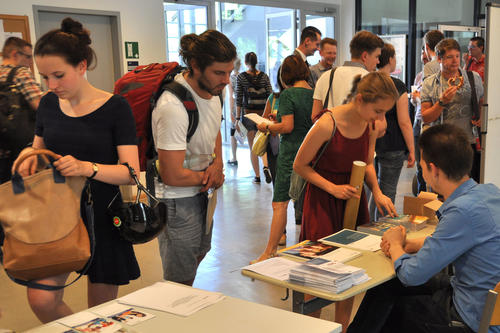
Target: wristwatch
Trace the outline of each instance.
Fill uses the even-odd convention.
[[[439,98],[438,103],[441,107],[444,107],[448,104],[443,103],[441,99],[440,100]]]
[[[89,179],[93,179],[96,175],[98,173],[99,169],[96,163],[92,163],[92,167],[93,171],[92,175],[89,177],[87,178]]]

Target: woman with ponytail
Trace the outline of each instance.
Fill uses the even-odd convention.
[[[272,92],[271,84],[267,74],[257,70],[257,57],[254,52],[250,52],[245,55],[245,64],[248,70],[237,75],[236,96],[236,116],[237,126],[243,125],[248,131],[247,136],[250,152],[251,161],[255,176],[253,182],[260,185],[259,157],[252,152],[253,141],[256,134],[257,128],[255,123],[243,116],[246,114],[256,113],[262,116],[265,108],[267,98]],[[271,183],[271,175],[268,169],[266,160],[264,160],[264,171],[267,183]]]
[[[35,46],[35,61],[40,74],[50,91],[41,99],[37,114],[35,133],[32,148],[25,149],[20,155],[33,149],[48,149],[61,156],[54,164],[63,176],[84,176],[91,179],[91,193],[94,204],[95,235],[96,239],[94,258],[87,272],[88,278],[88,306],[91,307],[116,298],[119,285],[127,284],[141,275],[131,243],[121,238],[117,228],[113,226],[107,214],[107,206],[118,191],[118,185],[134,183],[126,166],[119,164],[126,162],[136,170],[140,170],[136,140],[135,123],[130,107],[124,98],[93,87],[86,79],[85,74],[88,69],[95,67],[95,54],[90,46],[91,42],[89,31],[83,28],[82,24],[70,18],[65,18],[60,29],[53,30],[40,37]],[[58,291],[50,291],[28,288],[28,301],[36,316],[44,323],[69,315],[73,312],[63,300],[63,289]],[[28,158],[21,164],[20,171],[23,176],[31,175],[36,168],[37,158]],[[61,275],[38,280],[39,284],[64,285],[70,273],[66,273]],[[83,192],[81,200],[86,200],[87,196]]]
[[[376,140],[381,130],[375,127],[376,120],[384,120],[385,113],[393,107],[399,95],[389,75],[379,72],[372,72],[361,78],[360,74],[354,80],[352,89],[346,104],[324,110],[305,138],[298,152],[293,165],[295,171],[308,182],[304,199],[303,216],[300,240],[308,240],[315,241],[343,229],[343,220],[346,201],[357,194],[357,189],[349,184],[353,161],[359,160],[366,163],[365,181],[371,190],[378,208],[383,208],[392,215],[396,212],[391,200],[380,191],[373,164],[373,159]],[[336,303],[335,321],[341,323],[344,328],[348,327],[353,301],[353,297],[348,300]],[[369,222],[368,206],[364,190],[361,195],[357,225]],[[311,166],[321,148],[330,138],[336,124],[335,134],[313,170]]]

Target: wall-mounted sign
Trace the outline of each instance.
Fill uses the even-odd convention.
[[[129,59],[138,59],[139,57],[139,51],[138,42],[125,42],[125,46],[126,58]]]
[[[135,69],[139,64],[139,62],[137,61],[127,61],[127,69],[129,72]]]

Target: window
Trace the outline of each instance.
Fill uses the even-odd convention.
[[[165,11],[167,36],[167,57],[168,61],[176,61],[182,64],[182,61],[179,57],[179,42],[181,37],[186,34],[194,33],[199,34],[206,30],[207,30],[207,10],[206,6],[199,5],[177,4],[165,3],[164,7]]]

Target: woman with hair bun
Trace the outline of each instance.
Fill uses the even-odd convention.
[[[262,116],[264,111],[267,98],[272,92],[271,84],[267,74],[256,69],[257,61],[257,56],[254,52],[250,52],[245,55],[245,64],[248,70],[237,75],[236,94],[236,126],[242,125],[248,130],[247,137],[250,150],[251,163],[255,174],[253,182],[260,185],[259,158],[252,151],[253,142],[256,134],[257,128],[255,123],[243,116],[246,114],[256,113]],[[264,160],[264,171],[267,183],[271,183],[271,175],[268,169],[266,160]]]
[[[21,155],[31,150],[45,148],[57,153],[60,157],[54,164],[63,176],[84,176],[91,179],[91,192],[94,205],[94,212],[96,244],[94,257],[88,272],[88,306],[91,307],[116,298],[119,285],[127,284],[141,275],[131,242],[122,239],[107,215],[107,206],[118,191],[118,185],[133,183],[126,166],[119,164],[126,162],[136,170],[139,170],[139,165],[134,118],[130,107],[124,98],[93,87],[85,78],[85,73],[97,59],[91,45],[90,33],[78,22],[66,17],[60,27],[45,34],[36,43],[34,52],[36,64],[40,74],[50,90],[41,100],[38,108],[33,146],[24,150]],[[35,314],[44,323],[73,313],[63,300],[63,290],[51,291],[28,288],[28,301]],[[34,172],[37,162],[37,158],[30,158],[21,164],[20,171],[21,175],[26,176]],[[39,280],[35,282],[53,285],[64,285],[70,273],[60,275]],[[82,203],[86,198],[86,194],[82,193]]]
[[[347,200],[356,195],[357,189],[349,184],[353,161],[359,160],[366,163],[365,181],[371,190],[378,208],[383,208],[391,215],[395,215],[395,209],[390,199],[382,193],[377,182],[373,161],[376,140],[381,130],[375,127],[376,120],[384,120],[386,112],[392,108],[399,96],[395,86],[389,75],[381,72],[372,72],[361,78],[359,74],[354,80],[352,89],[346,103],[330,109],[326,109],[307,134],[298,152],[294,162],[294,170],[308,182],[305,191],[302,226],[300,240],[309,240],[314,241],[339,231],[343,228],[344,211]],[[348,326],[353,302],[353,298],[336,303],[335,321],[341,323],[345,330]],[[368,223],[369,217],[366,196],[363,190],[361,197],[356,225]],[[335,123],[336,127],[335,134],[313,170],[311,166],[322,146],[330,139]]]

